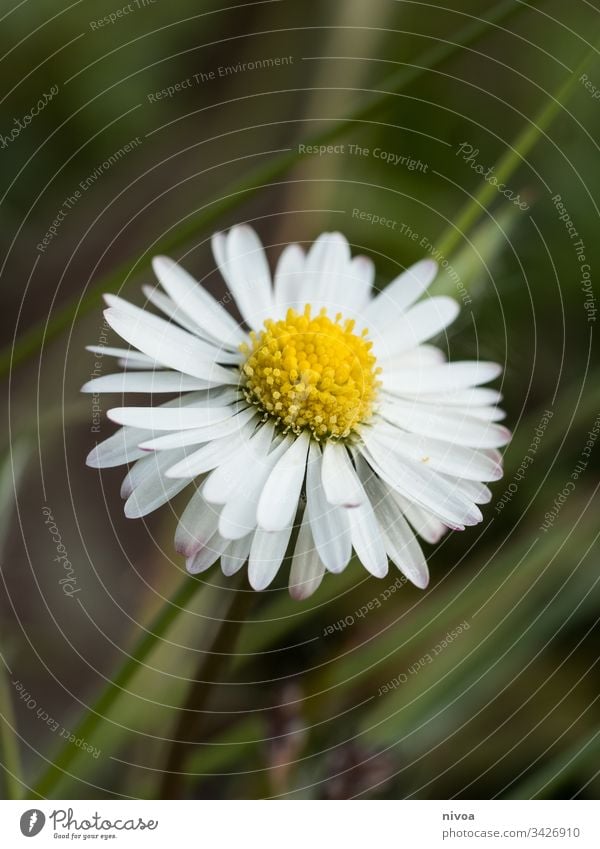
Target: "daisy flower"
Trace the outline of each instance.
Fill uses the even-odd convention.
[[[290,593],[303,600],[317,589],[325,572],[341,573],[354,553],[372,576],[385,577],[391,560],[418,588],[428,585],[428,568],[416,535],[433,544],[447,529],[462,530],[483,520],[479,507],[492,497],[486,483],[502,477],[501,456],[497,449],[508,442],[510,433],[500,425],[499,393],[482,385],[500,376],[500,366],[482,361],[447,362],[441,350],[427,343],[454,321],[460,309],[452,298],[424,296],[437,271],[436,263],[426,258],[403,272],[380,293],[373,291],[374,265],[366,256],[352,256],[347,240],[339,233],[323,233],[306,252],[296,243],[283,249],[272,278],[261,240],[250,226],[237,226],[212,238],[214,258],[245,324],[241,326],[217,300],[170,258],[156,257],[152,265],[162,288],[144,287],[146,299],[163,314],[162,318],[113,295],[106,295],[108,324],[130,347],[124,348],[92,347],[88,350],[115,357],[124,371],[90,380],[82,391],[176,396],[159,405],[114,407],[107,416],[123,427],[92,451],[86,462],[97,469],[131,463],[121,489],[127,517],[144,517],[193,483],[193,493],[178,523],[174,543],[192,573],[201,573],[219,559],[224,573],[231,576],[247,562],[250,585],[260,591],[271,584],[289,548],[291,552]]]

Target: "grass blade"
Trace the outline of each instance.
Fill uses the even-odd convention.
[[[160,609],[138,640],[131,652],[126,658],[115,676],[77,726],[74,732],[76,738],[90,739],[99,725],[121,694],[127,687],[140,667],[167,632],[181,611],[185,609],[197,592],[205,585],[203,581],[186,574],[178,587],[167,603],[163,603]],[[49,797],[55,786],[80,752],[75,746],[68,744],[63,747],[34,787],[34,796]]]
[[[0,747],[2,758],[0,762],[4,769],[6,797],[10,799],[19,799],[22,795],[21,767],[20,754],[16,734],[16,721],[8,679],[10,668],[3,654],[0,651]],[[0,476],[0,551],[3,550],[12,514],[12,507],[18,485],[24,471],[29,454],[29,447],[22,442],[16,444],[4,461]]]
[[[598,56],[598,46],[587,52],[577,67],[563,83],[551,99],[517,135],[514,141],[498,161],[494,169],[498,185],[506,182],[526,158],[535,145],[558,115],[579,82],[580,78]],[[484,181],[482,186],[466,204],[451,227],[447,229],[440,242],[439,249],[442,255],[450,254],[460,242],[464,234],[472,228],[491,204],[498,193],[497,185]]]
[[[124,264],[92,284],[86,293],[68,302],[49,319],[35,325],[24,333],[13,345],[4,349],[0,355],[0,374],[4,374],[42,349],[43,345],[71,326],[73,321],[97,307],[101,293],[117,291],[129,278],[149,268],[151,256],[157,253],[171,253],[199,233],[214,225],[223,214],[236,208],[267,184],[277,179],[303,157],[295,150],[282,153],[266,165],[258,169],[247,179],[233,186],[222,195],[202,207],[173,232],[149,247],[137,261]],[[485,19],[474,19],[451,40],[441,41],[423,54],[420,64],[404,66],[386,77],[366,101],[344,119],[323,131],[305,139],[306,145],[325,144],[345,134],[358,123],[372,119],[389,107],[397,93],[415,81],[428,70],[449,59],[462,48],[473,43],[492,26],[502,24],[529,6],[507,0],[492,7]]]

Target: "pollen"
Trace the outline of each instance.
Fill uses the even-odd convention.
[[[323,310],[313,318],[311,308],[308,304],[301,314],[290,308],[284,320],[265,320],[263,331],[250,333],[252,343],[242,345],[240,350],[248,356],[242,368],[246,398],[276,422],[286,432],[300,433],[308,429],[317,441],[328,438],[341,439],[350,436],[359,424],[369,419],[372,414],[379,383],[375,356],[371,353],[372,343],[366,339],[368,331],[355,332],[355,322],[339,314],[332,321]]]

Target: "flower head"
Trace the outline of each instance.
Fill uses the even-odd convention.
[[[285,431],[300,435],[306,428],[317,441],[347,437],[362,423],[371,417],[378,382],[375,356],[371,352],[372,343],[366,340],[366,328],[359,336],[355,332],[355,319],[347,319],[342,323],[341,312],[333,320],[328,317],[326,308],[322,308],[317,316],[311,316],[311,305],[307,304],[300,315],[290,306],[284,319],[278,321],[266,320],[264,330],[258,334],[251,332],[251,346],[244,343],[240,348],[248,357],[242,368],[246,399],[272,418]]]
[[[91,452],[87,464],[99,468],[132,463],[122,487],[126,516],[141,517],[161,506],[190,484],[195,488],[178,524],[175,543],[193,573],[204,571],[220,558],[223,572],[230,576],[248,562],[249,581],[255,589],[265,589],[276,576],[297,527],[291,558],[290,591],[295,598],[306,598],[318,587],[325,571],[343,571],[354,551],[369,572],[383,578],[391,561],[419,588],[428,585],[428,569],[416,535],[435,543],[448,528],[461,530],[482,520],[478,505],[490,500],[487,483],[502,476],[500,448],[511,436],[497,421],[502,418],[497,391],[480,387],[500,374],[500,367],[490,362],[447,362],[441,350],[427,343],[455,319],[459,307],[450,297],[423,297],[438,268],[426,259],[406,270],[377,295],[373,290],[374,268],[369,258],[352,256],[347,240],[339,233],[322,234],[306,253],[296,244],[282,251],[272,282],[263,246],[252,228],[241,226],[213,237],[214,257],[247,327],[242,326],[178,264],[162,256],[152,263],[163,290],[144,288],[147,299],[163,313],[164,319],[107,294],[106,321],[131,347],[91,349],[116,357],[124,371],[90,380],[82,390],[92,392],[171,394],[176,397],[158,406],[113,408],[107,415],[123,427]]]

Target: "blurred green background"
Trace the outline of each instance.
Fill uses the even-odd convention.
[[[5,415],[0,522],[2,542],[0,714],[4,794],[66,798],[186,796],[201,798],[385,798],[598,797],[600,737],[598,653],[598,496],[600,388],[593,291],[598,253],[600,55],[593,56],[600,27],[599,12],[587,2],[463,2],[445,5],[403,0],[250,3],[81,1],[61,8],[49,0],[5,4],[0,12],[1,68],[0,159]],[[323,229],[338,229],[376,262],[380,287],[408,264],[432,252],[453,269],[435,284],[457,298],[463,309],[444,344],[452,357],[503,362],[504,408],[515,435],[482,525],[426,546],[432,578],[426,592],[399,581],[397,572],[378,582],[353,562],[342,576],[327,576],[316,595],[301,605],[287,598],[286,574],[260,596],[241,583],[245,622],[235,642],[219,621],[240,616],[215,566],[199,580],[186,579],[171,540],[186,494],[142,523],[125,520],[118,493],[123,471],[96,472],[83,465],[89,448],[113,429],[103,416],[112,399],[101,398],[101,434],[94,433],[93,399],[78,392],[95,366],[83,346],[103,341],[101,290],[110,286],[142,305],[140,285],[152,281],[146,262],[159,243],[218,295],[225,293],[206,242],[214,230],[244,220],[256,226],[273,262],[287,241],[311,242]],[[526,209],[494,190],[483,198],[484,174],[504,156],[515,160],[505,183]],[[65,573],[42,508],[50,511],[74,575],[70,597],[59,582]],[[328,131],[333,152],[298,157],[299,144]],[[185,580],[201,584],[180,611],[166,601]],[[546,127],[536,119],[569,79],[570,89]],[[148,650],[112,688],[109,682],[145,638]],[[168,609],[174,621],[151,646],[152,623]],[[456,46],[479,20],[502,14],[464,47]],[[584,80],[574,71],[587,53],[593,57]],[[22,338],[17,362],[9,369],[12,340]],[[35,116],[26,119],[43,95],[52,95]],[[386,218],[388,226],[370,222],[360,212]],[[47,771],[63,749],[62,771]],[[527,146],[513,152],[522,131],[528,132]]]

